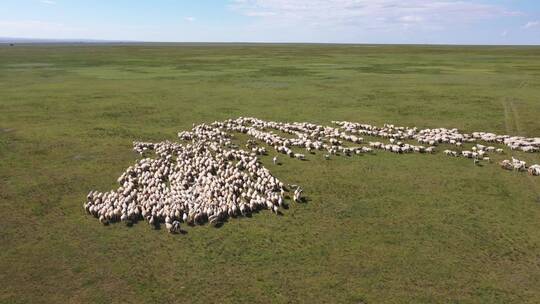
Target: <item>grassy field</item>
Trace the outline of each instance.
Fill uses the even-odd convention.
[[[289,208],[282,217],[265,211],[248,218],[231,220],[218,229],[207,225],[188,228],[185,235],[171,235],[162,230],[153,230],[143,222],[127,228],[123,223],[105,226],[83,212],[82,204],[89,189],[109,190],[126,167],[137,159],[131,148],[132,140],[174,140],[177,132],[199,123],[244,116],[283,121],[306,121],[329,124],[331,120],[347,120],[377,124],[390,123],[422,127],[456,127],[466,131],[487,131],[540,137],[540,47],[487,47],[314,45],[147,45],[45,45],[0,47],[0,303],[462,303],[538,303],[540,299],[540,179],[502,170],[494,164],[476,168],[470,160],[449,158],[441,155],[397,155],[385,153],[324,161],[319,153],[305,162],[283,159],[284,166],[272,166],[270,155],[262,160],[282,181],[303,185],[309,202]],[[516,154],[539,164],[540,156]]]

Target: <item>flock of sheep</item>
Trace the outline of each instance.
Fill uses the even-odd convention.
[[[258,157],[269,153],[262,143],[284,155],[301,160],[305,159],[305,154],[299,153],[300,148],[311,154],[322,150],[325,159],[330,159],[332,155],[348,155],[370,153],[375,150],[383,150],[398,153],[435,153],[439,144],[447,144],[462,148],[464,144],[474,144],[470,150],[444,150],[445,155],[472,158],[475,163],[482,161],[491,162],[488,153],[503,153],[502,149],[487,144],[503,144],[515,150],[537,153],[540,149],[540,138],[530,138],[481,132],[469,134],[461,133],[456,129],[419,129],[386,124],[382,127],[343,121],[334,121],[335,127],[325,126],[304,122],[286,123],[242,117],[209,124],[194,125],[192,131],[185,131],[178,134],[182,142],[164,142],[156,143],[134,142],[134,150],[144,156],[153,153],[153,158],[143,158],[124,172],[118,179],[119,188],[109,192],[90,191],[84,209],[105,224],[118,221],[130,223],[143,219],[156,228],[163,223],[170,233],[179,233],[181,223],[194,224],[203,224],[207,222],[218,225],[230,217],[245,216],[262,209],[268,209],[278,214],[280,209],[287,206],[286,200],[293,191],[292,199],[295,203],[302,201],[302,189],[294,185],[286,185],[274,176],[259,161]],[[501,167],[508,170],[527,171],[532,175],[540,175],[540,165],[527,166],[526,162],[513,158],[500,162]],[[236,132],[251,136],[244,149],[232,142]],[[365,142],[362,136],[389,139],[386,143],[375,141]],[[280,161],[276,153],[272,162],[276,164]],[[419,144],[407,143],[414,141]]]

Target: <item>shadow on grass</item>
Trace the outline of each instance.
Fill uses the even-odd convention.
[[[301,197],[298,203],[302,204],[306,204],[310,202],[312,200],[307,197]]]
[[[188,231],[183,229],[179,229],[179,231],[177,232],[172,232],[171,234],[175,235],[180,234],[180,235],[184,235],[188,234]]]

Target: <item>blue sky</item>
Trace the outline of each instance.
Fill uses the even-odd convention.
[[[52,38],[59,39],[94,39],[150,41],[278,42],[380,43],[505,44],[540,44],[540,0],[325,0],[148,0],[0,0],[0,37]]]

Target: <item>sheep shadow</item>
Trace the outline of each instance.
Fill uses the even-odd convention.
[[[300,198],[298,203],[305,204],[309,203],[311,200],[310,198],[306,197],[302,197]]]
[[[184,235],[188,234],[188,231],[180,228],[179,231],[175,232],[171,232],[171,234],[176,235]]]
[[[223,218],[225,219],[222,219],[218,222],[214,224],[209,224],[211,225],[215,228],[218,229],[222,228],[224,224],[228,222],[228,218]]]
[[[214,228],[219,229],[224,226],[225,221],[221,221],[213,225]]]

